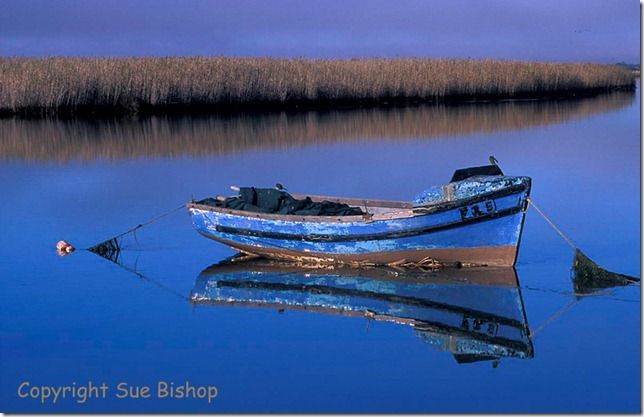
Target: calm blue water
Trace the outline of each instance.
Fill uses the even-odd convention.
[[[614,288],[604,295],[582,298],[552,320],[553,314],[574,300],[570,278],[571,250],[533,210],[528,211],[517,270],[527,322],[533,333],[534,358],[502,358],[495,368],[490,361],[459,364],[451,353],[423,341],[410,326],[377,320],[287,309],[279,314],[275,308],[194,305],[187,301],[203,270],[234,252],[195,234],[187,213],[177,212],[144,229],[125,243],[124,264],[137,269],[147,280],[84,250],[60,259],[53,248],[60,238],[83,248],[110,237],[193,198],[227,193],[229,184],[271,186],[278,181],[294,192],[406,200],[430,185],[446,182],[455,168],[484,164],[493,153],[507,173],[533,177],[533,198],[585,253],[607,269],[640,277],[640,178],[639,95],[621,95],[570,102],[534,103],[228,117],[81,122],[0,120],[0,176],[2,185],[0,251],[0,305],[0,372],[1,410],[5,412],[640,412],[640,286]],[[112,395],[118,382],[156,387],[157,381],[217,386],[218,396],[210,403],[201,399],[117,399]],[[90,381],[111,386],[108,397],[79,404],[73,399],[46,402],[18,397],[18,386],[27,380],[31,385],[83,385]]]

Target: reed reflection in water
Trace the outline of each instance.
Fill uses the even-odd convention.
[[[620,109],[632,103],[636,95],[630,92],[616,92],[591,98],[564,100],[532,101],[515,101],[454,105],[433,105],[399,108],[348,109],[318,112],[313,111],[223,115],[116,119],[28,119],[14,118],[0,119],[0,160],[32,161],[37,162],[105,159],[110,160],[145,157],[168,157],[222,155],[251,150],[276,149],[351,141],[366,141],[374,139],[409,139],[460,136],[471,134],[510,131],[561,123],[599,113]]]

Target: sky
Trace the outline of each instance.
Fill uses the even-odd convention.
[[[0,0],[0,56],[162,56],[205,55],[346,58],[351,57],[383,57],[490,58],[553,61],[619,62],[638,63],[640,46],[640,6],[637,0],[328,0],[315,1],[289,0],[260,1],[256,0],[213,1],[196,0]]]

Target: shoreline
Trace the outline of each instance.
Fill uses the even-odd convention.
[[[334,60],[258,58],[198,57],[164,58],[0,58],[0,117],[19,115],[38,117],[47,116],[113,116],[226,113],[267,111],[318,110],[346,108],[391,107],[444,104],[557,99],[595,96],[606,92],[636,89],[636,78],[632,72],[617,65],[581,63],[556,63],[492,60],[470,60],[407,58],[383,59],[375,58]]]
[[[158,116],[185,116],[230,115],[252,113],[298,112],[367,109],[383,109],[440,105],[451,106],[533,101],[571,101],[595,97],[620,92],[635,92],[636,84],[609,88],[598,88],[541,92],[515,93],[511,95],[458,95],[429,98],[394,97],[371,99],[302,100],[294,101],[265,101],[234,103],[150,105],[145,103],[127,106],[86,106],[50,108],[44,107],[23,108],[16,110],[0,109],[0,119],[18,118],[52,118],[118,117],[123,118]]]

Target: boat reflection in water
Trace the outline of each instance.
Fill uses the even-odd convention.
[[[421,339],[433,346],[453,354],[458,363],[492,360],[495,367],[499,359],[507,357],[525,359],[533,357],[533,348],[515,268],[456,269],[433,271],[403,271],[391,268],[353,268],[349,267],[315,268],[259,259],[235,262],[230,260],[208,267],[199,275],[191,295],[192,303],[274,308],[280,311],[288,309],[361,317],[411,326]]]

